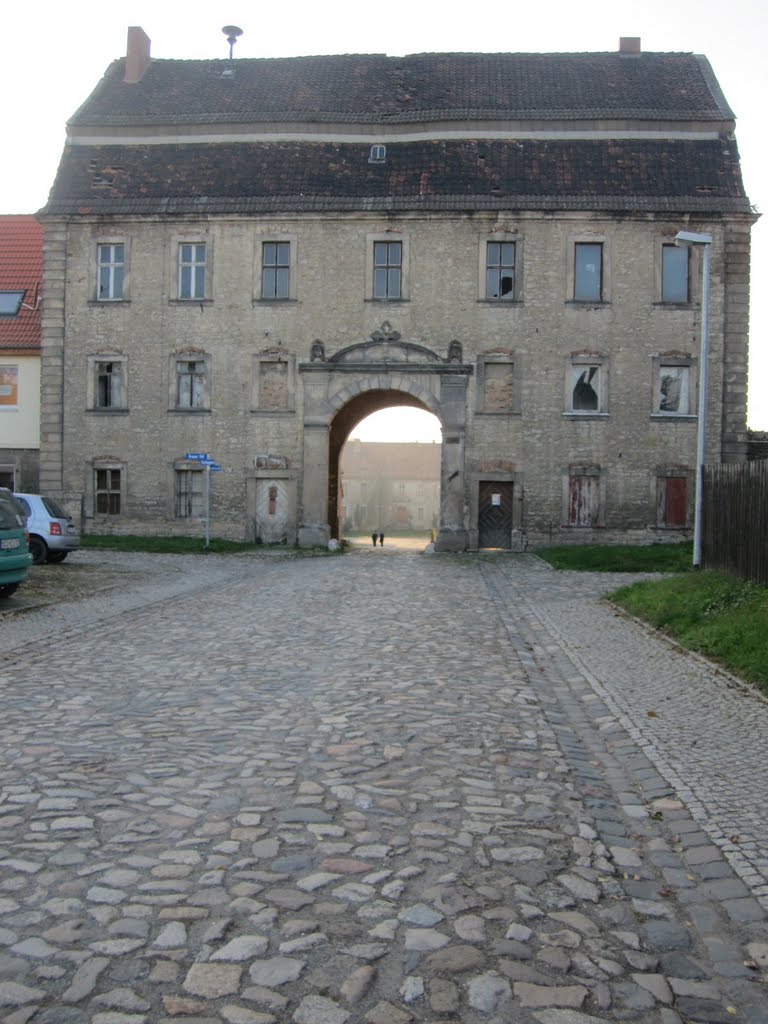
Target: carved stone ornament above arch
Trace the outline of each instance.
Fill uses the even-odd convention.
[[[455,341],[449,343],[446,355],[442,356],[423,345],[403,340],[400,333],[386,320],[379,329],[374,330],[368,340],[349,345],[332,355],[326,355],[324,344],[318,340],[312,346],[311,362],[300,365],[302,371],[350,372],[391,370],[408,368],[410,372],[472,372],[471,367],[461,365],[461,344]]]

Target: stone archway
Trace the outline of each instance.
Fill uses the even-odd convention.
[[[409,406],[423,409],[428,412],[433,412],[423,402],[411,394],[399,391],[370,390],[362,392],[344,405],[334,418],[330,427],[329,448],[328,520],[331,538],[341,539],[341,532],[339,520],[339,465],[343,447],[355,426],[372,413],[396,406]]]
[[[315,341],[310,362],[298,365],[304,389],[303,454],[298,540],[301,547],[320,545],[339,535],[338,508],[339,457],[344,444],[355,425],[369,413],[397,405],[417,406],[436,415],[442,426],[440,522],[436,547],[440,550],[464,550],[468,544],[465,512],[467,501],[464,461],[467,385],[473,367],[463,363],[460,343],[450,342],[445,358],[420,344],[406,342],[387,322],[366,341],[348,346],[328,357],[323,342]]]

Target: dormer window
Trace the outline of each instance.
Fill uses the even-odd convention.
[[[369,157],[369,163],[384,163],[386,160],[386,146],[382,144],[378,144],[371,146]]]

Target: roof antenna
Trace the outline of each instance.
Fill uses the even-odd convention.
[[[230,68],[233,60],[233,48],[238,39],[243,33],[242,29],[233,25],[227,25],[222,28],[222,32],[226,37],[230,47],[229,54]]]

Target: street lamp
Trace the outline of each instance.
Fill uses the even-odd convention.
[[[710,255],[713,238],[711,234],[686,231],[678,231],[674,240],[676,245],[703,249],[702,272],[701,317],[701,330],[697,429],[697,459],[695,489],[695,502],[693,564],[694,568],[701,568],[702,548],[702,540],[703,468],[705,457],[706,409],[707,399],[708,369],[708,334],[710,267]]]

